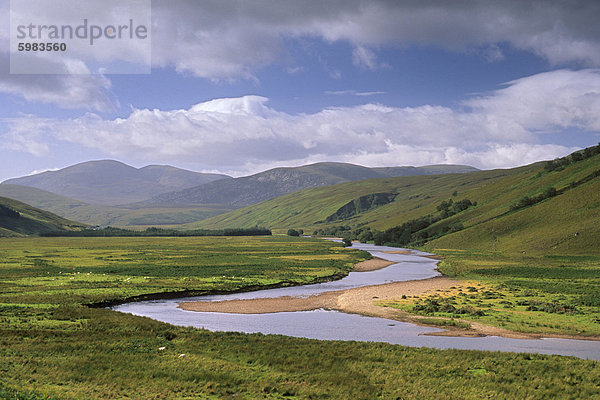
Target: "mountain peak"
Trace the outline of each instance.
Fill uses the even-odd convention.
[[[229,177],[225,175],[197,173],[169,166],[153,165],[138,169],[116,160],[94,160],[76,164],[56,171],[49,171],[29,176],[7,180],[2,184],[13,184],[32,187],[93,204],[114,205],[143,201],[161,193],[192,187]]]

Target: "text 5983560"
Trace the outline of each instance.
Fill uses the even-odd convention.
[[[19,42],[17,48],[18,52],[63,52],[67,50],[67,44],[63,42],[62,43],[56,42]]]

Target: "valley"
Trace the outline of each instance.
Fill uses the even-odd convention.
[[[244,229],[262,226],[277,233],[272,236],[168,237],[66,237],[81,232],[96,232],[94,225],[78,223],[9,198],[0,198],[1,213],[0,266],[0,298],[3,376],[0,380],[0,395],[8,399],[117,398],[169,398],[176,392],[181,399],[198,395],[219,398],[236,394],[244,398],[286,393],[288,398],[368,396],[374,388],[389,396],[403,397],[418,391],[426,398],[479,398],[481,393],[506,398],[526,397],[533,381],[540,387],[532,398],[564,397],[593,398],[600,369],[596,361],[541,354],[417,348],[385,343],[318,341],[284,336],[223,332],[173,325],[115,311],[103,307],[154,299],[214,295],[290,287],[340,279],[351,272],[355,264],[371,258],[370,254],[319,238],[293,237],[281,234],[292,228],[357,241],[391,245],[398,257],[407,257],[405,247],[428,251],[441,260],[437,268],[444,276],[433,287],[427,279],[323,294],[313,298],[227,303],[230,312],[271,312],[274,317],[296,310],[337,309],[363,315],[377,315],[438,335],[441,339],[420,338],[424,346],[454,334],[468,341],[480,335],[515,337],[533,339],[543,337],[597,340],[600,335],[598,212],[600,156],[597,146],[561,159],[505,170],[369,179],[303,190],[184,225],[174,224],[176,229]],[[87,203],[44,191],[11,184],[1,184],[0,189],[89,216],[119,207]],[[425,375],[406,385],[405,377],[415,375],[402,366],[408,362]],[[150,224],[126,227],[161,227],[159,214],[142,214]],[[381,372],[386,370],[387,382],[378,380]],[[349,378],[356,373],[363,377],[359,382]]]

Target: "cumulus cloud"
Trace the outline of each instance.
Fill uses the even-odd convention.
[[[495,119],[502,121],[511,120],[530,131],[553,131],[571,127],[593,131],[600,131],[600,73],[598,69],[577,71],[561,70],[544,73],[529,77],[520,79],[507,83],[507,87],[489,95],[470,99],[464,103],[473,108],[477,114],[493,115]]]
[[[600,133],[600,70],[567,71],[559,70],[513,81],[497,91],[471,98],[459,109],[430,105],[400,108],[371,103],[353,107],[330,107],[316,113],[292,115],[269,107],[267,98],[258,96],[212,100],[179,110],[136,109],[126,118],[107,120],[90,113],[80,118],[59,120],[42,119],[31,116],[4,120],[11,127],[3,142],[34,154],[49,150],[52,139],[82,145],[120,158],[135,157],[154,161],[195,163],[200,168],[228,171],[248,171],[265,166],[336,160],[371,165],[419,165],[437,163],[463,163],[485,168],[508,167],[564,155],[574,149],[563,146],[543,143],[538,135],[572,129]]]

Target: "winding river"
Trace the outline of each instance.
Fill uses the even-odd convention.
[[[408,323],[325,310],[260,314],[233,314],[187,311],[177,308],[178,303],[186,301],[214,301],[240,299],[269,298],[284,296],[308,296],[324,292],[392,282],[425,279],[441,275],[436,270],[436,261],[422,256],[428,254],[415,251],[412,255],[384,253],[400,249],[381,246],[355,243],[352,247],[368,251],[373,255],[396,263],[379,270],[366,272],[352,272],[341,280],[319,284],[265,290],[253,292],[162,300],[144,301],[119,305],[111,308],[118,311],[147,317],[176,325],[196,327],[216,331],[233,331],[251,333],[276,334],[322,340],[348,340],[382,342],[418,347],[428,347],[442,349],[464,349],[568,355],[586,359],[600,360],[600,341],[546,338],[542,339],[513,339],[494,336],[478,337],[453,337],[424,335],[442,331],[438,328],[424,327]]]

